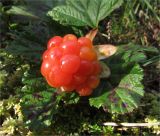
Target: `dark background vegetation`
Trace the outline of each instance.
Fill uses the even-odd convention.
[[[110,43],[115,45],[124,44],[131,42],[135,43],[144,47],[155,47],[158,51],[158,53],[148,51],[146,54],[147,58],[142,62],[140,64],[144,71],[143,86],[144,84],[145,95],[142,99],[139,108],[130,113],[123,115],[111,114],[103,111],[103,109],[97,109],[92,107],[87,103],[87,99],[83,98],[76,105],[78,98],[73,95],[76,99],[71,100],[67,96],[64,100],[57,96],[52,96],[52,100],[47,100],[49,95],[53,93],[55,90],[47,85],[40,73],[41,56],[46,47],[46,43],[51,36],[60,35],[62,36],[68,33],[73,33],[79,36],[85,35],[90,29],[89,27],[83,27],[63,26],[52,20],[45,14],[55,6],[63,4],[64,0],[38,0],[0,0],[0,66],[0,135],[28,135],[26,136],[39,135],[46,136],[53,135],[134,135],[142,135],[146,136],[157,135],[160,130],[158,127],[146,128],[131,128],[111,127],[103,126],[103,122],[158,122],[160,115],[159,116],[160,111],[159,107],[160,103],[159,99],[160,77],[159,78],[160,70],[159,52],[160,42],[160,4],[159,0],[125,0],[121,7],[117,9],[109,16],[100,22],[99,27],[100,31],[95,39],[95,43]],[[46,106],[42,106],[46,108],[40,108],[42,104],[40,102],[36,91],[43,91],[43,101],[48,101],[51,103]],[[31,103],[37,106],[35,111],[31,107],[27,107]],[[28,7],[22,11],[15,6]],[[35,121],[30,123],[30,119]],[[23,104],[26,106],[23,110]],[[25,103],[21,104],[21,100]],[[47,110],[51,108],[52,106],[52,110]],[[43,90],[49,90],[47,92]],[[28,115],[26,119],[26,114]]]

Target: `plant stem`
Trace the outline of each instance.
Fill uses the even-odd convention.
[[[160,126],[160,122],[152,123],[117,123],[111,122],[107,122],[102,124],[105,126],[116,126],[129,127],[147,127],[156,126]]]

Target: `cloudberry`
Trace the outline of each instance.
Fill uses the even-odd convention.
[[[75,91],[81,96],[87,96],[91,95],[93,91],[98,85],[100,81],[99,75],[101,71],[101,67],[97,59],[97,55],[96,52],[93,47],[91,40],[85,37],[81,37],[77,39],[78,38],[74,35],[72,34],[68,34],[63,37],[58,36],[52,37],[49,41],[47,46],[47,50],[43,53],[42,59],[43,61],[41,67],[41,71],[42,75],[46,78],[48,84],[53,87],[57,88],[61,88],[64,90],[62,91],[71,92]]]

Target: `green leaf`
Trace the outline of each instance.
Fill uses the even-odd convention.
[[[95,107],[99,108],[102,106],[105,110],[110,112],[113,113],[118,113],[122,114],[133,111],[136,107],[137,108],[140,101],[140,98],[144,95],[143,86],[141,83],[143,77],[143,73],[142,70],[138,64],[137,64],[133,66],[128,74],[124,75],[124,76],[121,80],[117,86],[111,83],[106,81],[105,85],[105,89],[104,89],[100,92],[97,91],[99,90],[96,90],[99,95],[96,97],[91,97],[89,101],[91,106],[95,106]],[[116,80],[115,77],[114,79]]]
[[[5,70],[1,70],[0,73],[0,88],[1,90],[3,86],[4,88],[5,79],[7,76],[7,72]]]
[[[63,103],[70,104],[74,104],[78,103],[78,102],[80,98],[78,94],[73,92],[71,93],[66,93],[65,91],[65,96],[63,100],[65,102]]]
[[[31,71],[29,71],[25,72],[22,81],[24,85],[21,90],[20,92],[21,98],[21,104],[23,116],[25,117],[25,120],[28,126],[29,126],[33,129],[39,129],[42,127],[47,127],[51,125],[53,117],[59,110],[59,106],[61,101],[62,101],[66,104],[76,104],[79,100],[79,95],[78,97],[77,93],[69,93],[63,92],[65,93],[58,94],[56,89],[48,86],[45,80],[41,77],[37,77],[35,70]],[[38,123],[40,125],[35,125]]]
[[[25,16],[32,17],[37,19],[39,17],[35,15],[27,10],[27,8],[22,6],[12,6],[12,8],[5,13],[12,14]]]
[[[81,26],[85,26],[87,25],[94,28],[98,26],[99,21],[100,21],[110,14],[113,10],[117,8],[122,4],[123,0],[75,0],[67,0],[66,3],[66,5],[60,6],[58,6],[54,8],[50,11],[49,10],[48,15],[52,17],[52,19],[58,21],[62,24],[67,25]]]
[[[146,55],[144,54],[148,53],[147,54],[151,53],[156,55],[157,54],[158,56],[159,52],[158,49],[154,47],[146,47],[132,43],[130,43],[126,45],[120,45],[118,50],[116,54],[123,54],[122,56],[125,61],[129,62],[133,62],[144,63],[148,61],[147,59],[148,59]]]
[[[137,108],[140,101],[140,98],[144,95],[143,86],[141,82],[143,78],[143,73],[142,68],[136,62],[140,62],[146,58],[146,57],[143,51],[145,49],[138,46],[131,43],[132,44],[124,45],[120,46],[115,54],[103,62],[109,66],[109,67],[111,71],[111,74],[109,78],[105,80],[102,80],[102,82],[100,86],[94,91],[93,95],[90,99],[90,105],[98,108],[102,106],[104,109],[112,113],[118,113],[122,114],[124,113],[133,111],[134,108]]]
[[[25,4],[16,6],[12,6],[11,9],[7,10],[7,12],[6,13],[14,15],[19,15],[29,17],[36,19],[42,19],[46,20],[46,12],[51,9],[57,5],[62,5],[64,2],[64,0],[58,1],[60,0],[53,0],[55,1],[47,0],[38,0],[38,2],[34,0],[24,0],[25,2]]]
[[[160,55],[159,55],[152,57],[152,58],[147,60],[147,61],[144,62],[143,66],[145,66],[155,63],[159,62],[160,58]]]
[[[54,25],[50,23],[42,22],[38,22],[40,21],[32,23],[31,24],[27,26],[23,26],[22,32],[14,32],[9,34],[13,37],[13,39],[8,45],[5,50],[10,53],[17,55],[21,55],[27,59],[31,61],[35,61],[40,62],[42,54],[46,48],[47,44],[47,42],[52,36],[57,35],[63,35],[63,33],[67,33],[65,32],[71,30],[66,28],[62,27],[64,26],[57,25],[54,21]]]
[[[25,118],[26,124],[35,129],[37,129],[41,127],[45,127],[51,124],[51,119],[54,112],[56,112],[56,106],[59,101],[57,102],[56,94],[56,90],[55,89],[48,86],[45,81],[42,77],[36,77],[38,76],[31,73],[24,73],[24,77],[23,77],[22,81],[24,85],[21,90],[20,92],[21,100],[21,106],[23,115]],[[40,125],[35,125],[37,123]]]

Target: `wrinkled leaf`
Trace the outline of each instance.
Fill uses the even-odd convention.
[[[95,92],[94,96],[95,95],[97,90],[98,96],[90,98],[90,105],[99,108],[102,106],[106,112],[107,111],[108,111],[112,113],[118,113],[123,114],[128,112],[132,112],[135,108],[137,108],[140,101],[140,98],[144,95],[143,86],[141,83],[143,77],[143,73],[142,70],[139,65],[134,65],[131,69],[129,73],[123,76],[120,81],[118,85],[116,86],[108,81],[105,82],[104,89],[100,92],[99,93],[97,89]]]
[[[54,8],[50,11],[49,10],[48,15],[52,17],[52,19],[58,21],[62,24],[66,25],[85,26],[87,25],[92,27],[94,28],[98,26],[99,21],[100,21],[110,14],[113,10],[117,8],[122,4],[123,0],[75,0],[77,1],[71,0],[67,0],[66,3],[66,5],[62,6],[58,6]]]
[[[102,106],[104,110],[108,111],[112,113],[118,113],[122,114],[124,113],[133,111],[133,109],[137,108],[140,101],[140,99],[143,95],[144,94],[142,82],[143,77],[143,73],[142,69],[136,62],[140,62],[146,58],[142,47],[137,48],[136,45],[132,44],[124,45],[120,46],[115,54],[102,62],[106,63],[109,67],[111,71],[111,74],[109,78],[105,80],[102,80],[101,84],[94,92],[92,96],[89,101],[90,101],[90,105],[94,106],[98,108]]]
[[[146,51],[148,53],[159,54],[159,51],[154,47],[146,47],[132,43],[128,43],[130,44],[124,45],[119,46],[119,47],[116,53],[119,54],[123,54],[123,59],[127,60],[125,61],[134,62],[145,63],[147,60],[148,59],[146,55],[145,56]]]

